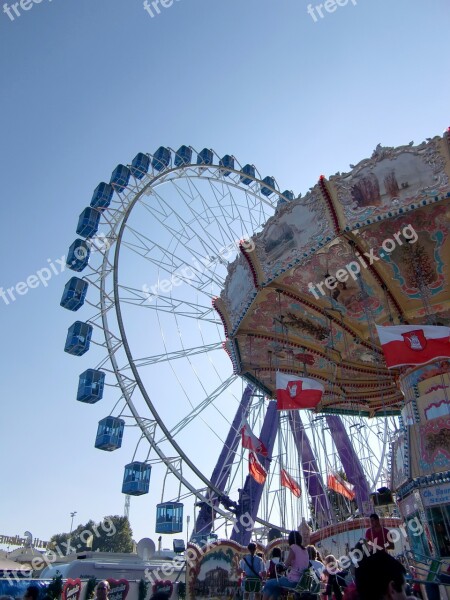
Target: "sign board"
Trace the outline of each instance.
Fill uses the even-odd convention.
[[[108,578],[107,580],[110,586],[109,600],[125,600],[129,590],[129,584],[128,580],[124,579],[116,580],[112,578]]]
[[[79,600],[81,589],[81,580],[78,578],[74,580],[69,578],[63,586],[62,595],[62,600]]]
[[[432,506],[446,504],[450,503],[450,483],[446,483],[431,487],[430,487],[422,491],[421,492],[422,499],[424,507],[428,508]]]

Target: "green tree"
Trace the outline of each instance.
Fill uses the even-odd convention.
[[[128,518],[124,516],[112,515],[104,518],[103,522],[104,526],[98,528],[98,537],[94,535],[93,546],[93,550],[98,550],[106,552],[120,552],[129,553],[133,551],[133,547],[132,530]]]
[[[50,538],[48,548],[52,550],[58,554],[67,555],[67,546],[69,534],[67,533],[59,533],[54,535]]]
[[[60,599],[63,587],[62,575],[57,575],[52,578],[52,580],[46,589],[46,595],[53,600],[58,600]]]
[[[133,551],[132,531],[127,517],[122,517],[118,515],[105,516],[99,524],[91,520],[84,524],[80,524],[73,530],[71,535],[68,533],[59,533],[52,536],[50,540],[49,547],[60,555],[66,555],[68,552],[69,538],[70,536],[70,547],[77,552],[82,552],[88,550],[107,552],[121,552],[128,553]]]

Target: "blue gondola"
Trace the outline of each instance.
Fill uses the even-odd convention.
[[[234,157],[233,157],[229,155],[226,155],[222,158],[221,158],[219,163],[221,167],[226,167],[230,169],[234,169]],[[226,176],[228,176],[231,172],[230,170],[226,169],[221,169],[221,173]]]
[[[131,173],[129,168],[121,164],[119,164],[113,171],[111,176],[110,183],[115,190],[120,193],[124,191],[128,184],[130,179]]]
[[[112,199],[114,193],[114,189],[111,184],[103,182],[98,185],[94,191],[90,204],[91,207],[101,210],[108,208]]]
[[[156,151],[153,156],[152,161],[152,166],[158,171],[160,171],[167,167],[170,161],[171,153],[169,149],[161,146]]]
[[[143,153],[138,153],[132,161],[132,164],[130,170],[132,174],[136,179],[141,180],[148,172],[150,165],[150,159],[148,155]]]
[[[285,190],[282,195],[288,200],[293,201],[295,198],[293,191]]]
[[[66,284],[61,299],[60,305],[65,308],[72,311],[77,311],[84,303],[88,287],[88,283],[82,279],[73,276]]]
[[[100,212],[92,207],[86,207],[82,212],[79,217],[76,233],[86,238],[90,238],[96,234],[98,230],[100,218]]]
[[[90,249],[87,244],[84,240],[77,238],[72,244],[69,248],[68,255],[67,253],[66,263],[69,269],[78,272],[82,271],[87,265],[89,262],[90,253]]]
[[[89,350],[93,328],[90,324],[80,321],[76,321],[69,327],[65,345],[64,351],[75,356],[81,356]]]
[[[261,185],[261,193],[267,197],[271,195],[273,193],[273,189],[270,189],[275,187],[275,180],[273,177],[267,176],[261,181],[266,185]],[[266,187],[266,186],[270,186],[271,187]]]
[[[286,204],[290,201],[294,200],[294,195],[293,191],[285,190],[282,195],[281,194],[278,198],[277,204],[277,208],[284,204]]]
[[[88,369],[79,376],[79,382],[77,394],[77,400],[86,403],[93,404],[102,399],[103,395],[105,377],[105,373],[99,370]]]
[[[107,451],[113,451],[121,447],[125,423],[123,419],[116,417],[109,416],[99,421],[99,422],[95,445],[96,448]]]
[[[213,163],[213,151],[209,149],[205,148],[197,155],[197,165],[212,165]]]
[[[178,502],[165,502],[157,505],[156,518],[156,524],[155,533],[167,533],[169,534],[182,532],[183,528],[183,504]]]
[[[256,171],[254,166],[249,164],[246,164],[242,169],[242,173],[245,174],[240,176],[240,179],[243,184],[248,185],[252,183],[253,179],[255,176]],[[249,175],[251,177],[245,177],[245,175]]]
[[[151,468],[150,464],[135,461],[125,466],[124,476],[122,488],[122,493],[136,496],[148,493],[150,480]]]
[[[175,155],[175,159],[174,160],[175,166],[182,166],[186,164],[190,164],[192,160],[192,150],[189,146],[182,145],[177,151]]]

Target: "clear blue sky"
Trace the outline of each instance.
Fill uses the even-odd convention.
[[[64,255],[75,236],[77,216],[88,203],[96,184],[107,179],[118,162],[129,162],[138,151],[153,152],[159,145],[213,147],[220,154],[230,153],[277,178],[280,188],[304,193],[323,175],[348,170],[348,165],[370,156],[377,143],[393,147],[440,134],[450,123],[449,49],[450,5],[447,0],[358,0],[314,20],[307,12],[307,0],[179,0],[152,19],[143,9],[142,0],[43,0],[13,20],[0,11],[2,218],[0,286],[11,287]],[[131,448],[111,455],[94,450],[93,440],[98,422],[106,408],[88,407],[74,401],[78,374],[90,365],[62,352],[71,316],[58,305],[68,274],[62,274],[7,305],[0,297],[2,340],[0,534],[21,535],[26,528],[41,540],[70,527],[70,511],[78,511],[75,523],[123,512],[124,497],[121,493],[122,467],[131,457]],[[154,504],[160,500],[160,488],[156,481],[153,495],[132,501],[131,522],[135,538],[153,537]]]

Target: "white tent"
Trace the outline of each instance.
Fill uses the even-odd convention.
[[[22,564],[3,557],[0,557],[0,570],[6,570],[10,571],[15,570],[24,570],[28,568],[27,566]]]

